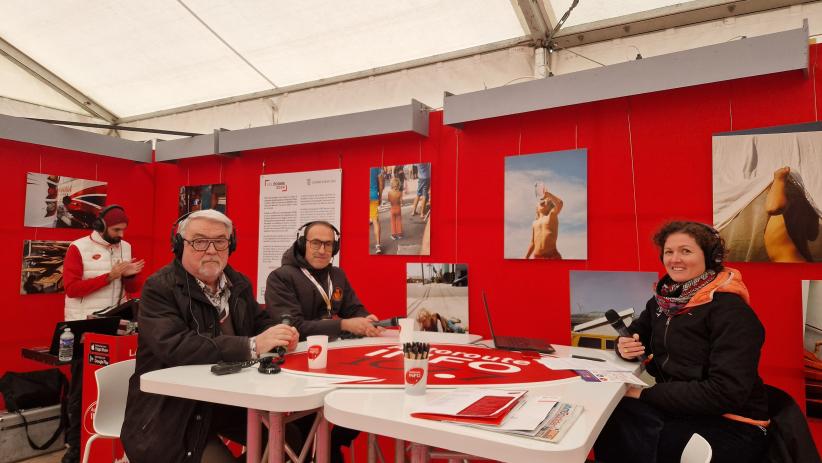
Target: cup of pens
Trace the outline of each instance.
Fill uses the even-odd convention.
[[[404,381],[406,394],[417,396],[424,395],[426,391],[428,368],[428,357],[430,346],[428,343],[417,342],[403,343],[404,361]]]

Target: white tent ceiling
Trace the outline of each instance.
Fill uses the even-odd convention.
[[[82,108],[59,93],[67,93],[97,115],[112,122],[134,121],[155,115],[231,99],[241,100],[285,90],[321,85],[340,76],[367,75],[374,70],[401,67],[428,60],[531,42],[538,34],[548,35],[574,0],[320,0],[146,0],[138,1],[68,0],[54,1],[2,0],[0,8],[0,97],[85,114]],[[560,31],[618,23],[621,18],[659,15],[747,2],[727,0],[580,0]],[[782,0],[750,1],[765,8],[800,2]],[[543,21],[544,32],[530,15]]]

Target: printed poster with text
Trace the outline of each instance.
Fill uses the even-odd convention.
[[[295,241],[299,227],[308,222],[318,220],[328,221],[340,230],[341,190],[341,169],[262,175],[260,182],[260,208],[257,287],[257,301],[264,304],[264,295],[267,277],[274,270],[280,267],[283,254]],[[333,263],[337,264],[338,254]]]

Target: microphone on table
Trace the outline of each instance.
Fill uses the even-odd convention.
[[[372,322],[373,327],[394,327],[399,326],[399,320],[398,322],[399,317],[393,317],[391,318]]]
[[[633,338],[632,334],[629,332],[627,327],[622,319],[616,311],[612,309],[607,310],[604,315],[612,327],[616,330],[620,337],[626,337]],[[647,355],[643,353],[637,357],[643,365],[648,359]]]
[[[243,369],[259,363],[258,372],[266,374],[275,374],[280,372],[279,364],[283,364],[286,351],[286,346],[279,346],[272,350],[275,356],[264,356],[259,358],[246,361],[229,362],[221,361],[211,367],[211,372],[216,375],[225,375],[239,372]],[[292,326],[292,319],[290,315],[284,315],[281,323],[288,326]]]
[[[278,346],[272,351],[279,357],[279,361],[283,361],[286,354],[287,350],[286,346]],[[293,321],[291,315],[286,314],[282,316],[281,324],[288,326],[293,326]]]

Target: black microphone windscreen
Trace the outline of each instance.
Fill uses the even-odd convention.
[[[616,311],[610,308],[605,314],[606,318],[613,328],[616,330],[620,337],[632,337],[632,334],[629,332],[627,327],[622,319]],[[645,362],[647,358],[647,354],[642,354],[637,357],[640,361]]]

